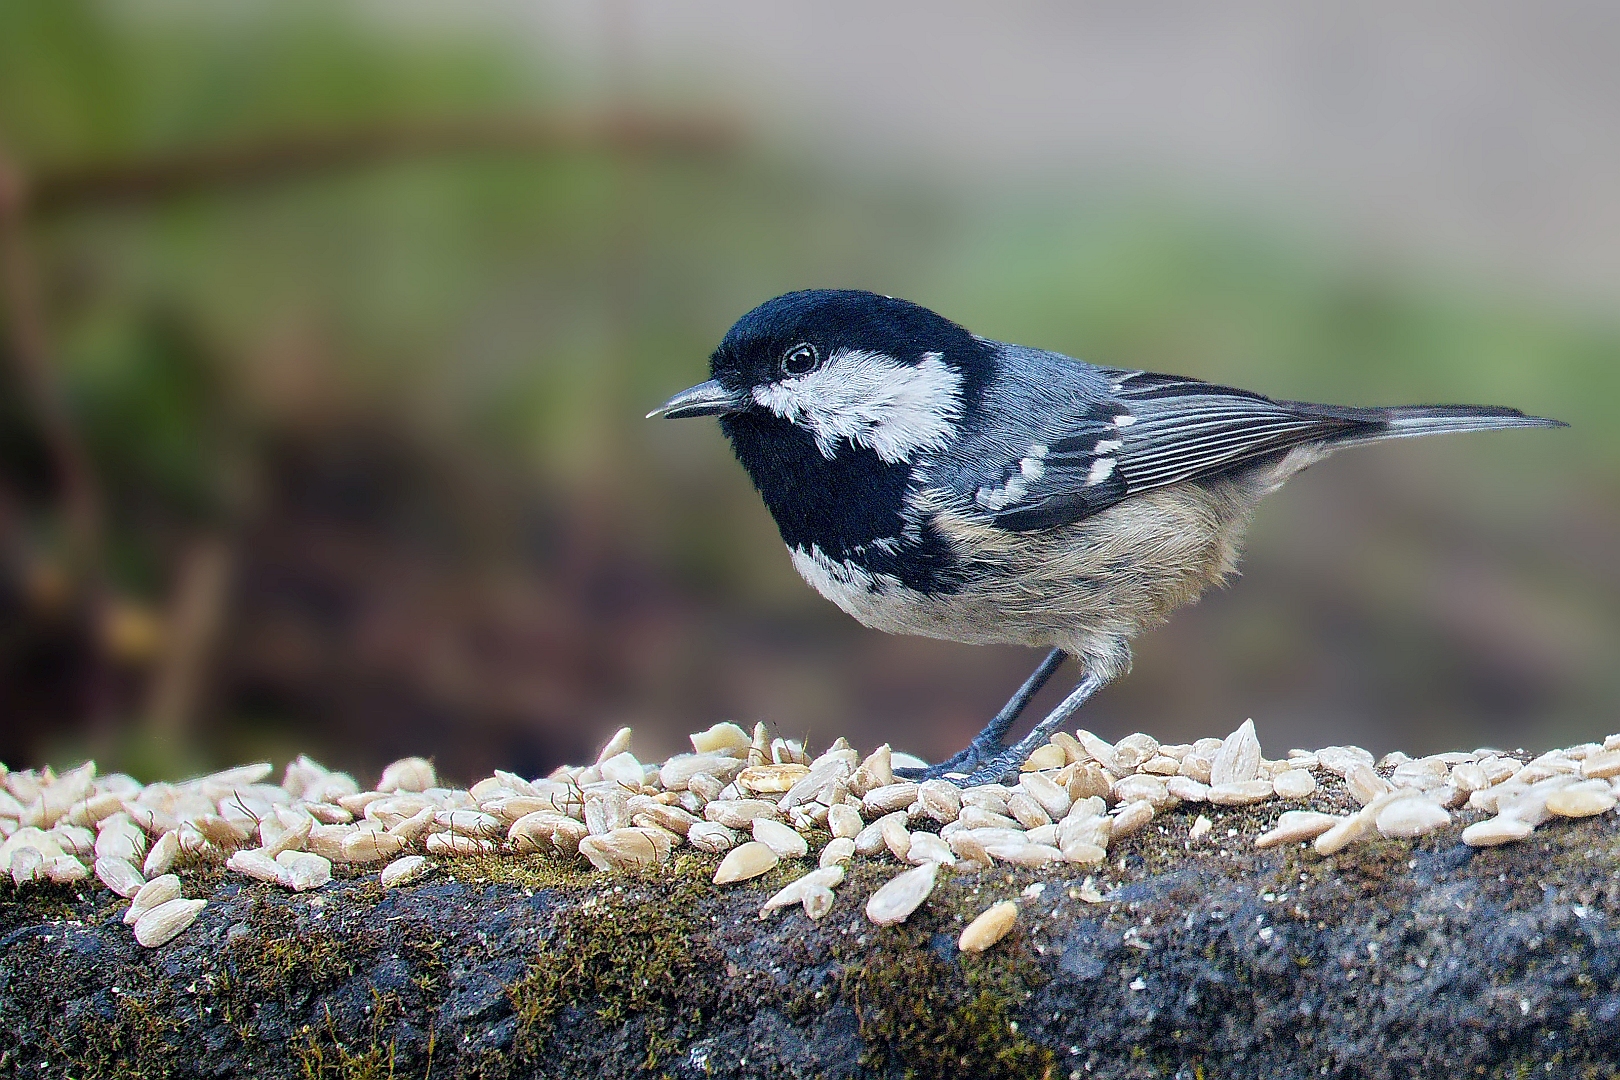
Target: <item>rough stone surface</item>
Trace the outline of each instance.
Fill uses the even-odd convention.
[[[1257,852],[1248,844],[1183,846],[1192,808],[1172,811],[1110,849],[1106,867],[941,873],[933,896],[901,926],[875,928],[860,914],[867,897],[900,866],[885,857],[855,861],[827,916],[814,923],[793,907],[762,923],[757,910],[799,867],[722,889],[711,884],[716,857],[684,855],[670,865],[609,877],[534,857],[448,859],[419,883],[383,890],[373,870],[344,870],[326,886],[298,895],[204,867],[178,868],[187,894],[210,901],[194,925],[168,945],[142,950],[121,920],[125,904],[94,886],[0,885],[0,1077],[675,1077],[1215,1077],[1612,1076],[1620,1017],[1620,843],[1612,817],[1547,824],[1527,843],[1476,851],[1460,843],[1455,823],[1415,842],[1368,840],[1326,860],[1295,843]],[[992,903],[1020,899],[1019,925],[984,956],[962,956],[955,945],[963,925]],[[1256,835],[1276,821],[1278,807],[1208,808],[1212,837]]]

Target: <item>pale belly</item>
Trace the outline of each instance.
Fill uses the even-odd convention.
[[[1029,533],[1013,533],[952,513],[938,513],[930,519],[956,552],[966,584],[950,593],[924,593],[848,561],[832,559],[816,548],[789,550],[795,568],[816,591],[863,624],[882,631],[970,643],[1056,647],[1075,654],[1106,677],[1122,674],[1129,664],[1128,638],[1160,621],[1235,569],[1239,539],[1259,494],[1245,485],[1219,488],[1179,485],[1134,498],[1075,524]]]

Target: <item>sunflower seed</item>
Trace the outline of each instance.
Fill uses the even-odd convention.
[[[739,840],[739,833],[727,826],[715,822],[703,821],[692,824],[686,837],[688,843],[696,849],[712,854],[718,854],[731,850]]]
[[[233,853],[227,861],[226,865],[228,869],[260,881],[275,884],[286,885],[286,871],[274,858],[267,856],[261,849],[245,849]]]
[[[432,863],[421,855],[405,855],[388,864],[380,873],[380,884],[385,887],[399,887],[419,879],[432,867]]]
[[[758,841],[750,841],[739,846],[729,852],[721,862],[713,878],[714,884],[727,884],[748,880],[766,873],[778,864],[779,856],[768,846]]]
[[[912,836],[907,826],[907,820],[904,811],[884,816],[878,823],[879,831],[885,847],[898,859],[904,862],[909,851]]]
[[[773,803],[757,799],[738,799],[734,800],[716,800],[708,802],[704,808],[704,815],[707,820],[735,829],[750,829],[753,820],[762,817],[773,821],[780,820],[781,815]]]
[[[1258,777],[1261,750],[1252,719],[1248,719],[1223,741],[1221,748],[1214,756],[1211,763],[1209,783],[1213,786],[1254,780]]]
[[[1053,846],[1057,844],[1058,825],[1053,823],[1028,830],[1025,834],[1025,842],[1040,845]]]
[[[661,830],[626,826],[604,834],[587,836],[580,841],[578,851],[587,858],[597,870],[606,871],[651,866],[666,861],[672,849],[667,833]]]
[[[749,734],[736,724],[728,722],[720,722],[703,731],[691,734],[690,739],[696,754],[710,754],[721,753],[733,755],[747,750],[751,744]]]
[[[1065,863],[1084,865],[1099,865],[1107,859],[1107,852],[1104,847],[1082,840],[1075,840],[1060,846],[1060,852]]]
[[[1076,738],[1064,731],[1057,731],[1050,737],[1050,742],[1064,750],[1067,764],[1072,764],[1088,760],[1089,756]]]
[[[1067,763],[1067,755],[1062,748],[1051,743],[1047,743],[1033,751],[1020,767],[1021,772],[1033,772],[1059,769]]]
[[[109,827],[102,830],[97,837],[94,844],[94,851],[97,858],[117,859],[133,863],[142,863],[147,849],[146,837],[142,831],[132,825],[121,827]]]
[[[1007,800],[1011,790],[999,784],[988,784],[962,789],[961,794],[962,803],[964,808],[971,806],[998,814],[1005,815]]]
[[[1272,781],[1264,779],[1256,779],[1242,782],[1211,784],[1207,800],[1214,805],[1240,806],[1253,805],[1271,798],[1275,794]]]
[[[1142,773],[1167,777],[1179,775],[1181,760],[1164,754],[1159,754],[1140,765],[1138,771]]]
[[[789,826],[764,818],[755,818],[752,824],[753,839],[767,845],[782,859],[796,859],[804,857],[808,852],[808,844],[801,835]]]
[[[1355,842],[1375,832],[1375,824],[1373,814],[1364,810],[1350,815],[1338,818],[1332,825],[1317,836],[1314,843],[1314,847],[1318,854],[1325,856],[1334,854]]]
[[[1106,768],[1121,772],[1114,760],[1114,745],[1084,729],[1079,729],[1076,734],[1077,741],[1089,758]]]
[[[146,875],[155,876],[164,874],[169,871],[180,852],[178,831],[168,831],[161,835],[148,852],[143,864],[143,870]]]
[[[853,839],[846,837],[834,837],[823,849],[819,856],[818,865],[823,868],[833,865],[847,865],[851,860],[855,852]]]
[[[1057,831],[1057,847],[1065,850],[1075,843],[1081,843],[1106,848],[1112,839],[1115,819],[1105,816],[1093,815],[1088,817],[1069,817],[1059,824]]]
[[[495,853],[497,846],[494,840],[463,836],[455,833],[436,833],[428,836],[425,842],[425,847],[428,853],[442,855],[474,855]]]
[[[276,861],[285,873],[284,883],[296,892],[305,892],[321,887],[330,881],[332,876],[332,863],[320,855],[303,851],[285,851],[277,855]]]
[[[759,910],[759,915],[762,919],[771,911],[802,902],[808,890],[817,889],[834,890],[844,879],[844,869],[840,865],[815,870],[791,882],[766,901]]]
[[[432,819],[436,825],[462,835],[480,837],[498,837],[506,832],[506,828],[498,818],[491,814],[469,809],[459,809],[448,811],[438,811]]]
[[[388,827],[387,833],[406,843],[414,843],[420,840],[433,828],[440,812],[429,805]],[[457,811],[451,813],[469,813],[469,811]]]
[[[1476,762],[1462,762],[1451,768],[1449,776],[1450,783],[1463,793],[1469,794],[1487,787],[1489,782],[1484,771]]]
[[[806,802],[819,801],[830,806],[847,787],[847,782],[854,769],[854,751],[824,755],[811,765],[809,772],[780,797],[776,805],[781,811]]]
[[[64,854],[45,859],[43,866],[43,874],[52,883],[62,885],[75,883],[84,880],[90,876],[90,871],[80,859],[70,854]]]
[[[437,785],[436,774],[432,763],[422,757],[408,757],[391,763],[384,770],[375,790],[386,793],[399,791],[422,792]]]
[[[817,887],[810,887],[805,890],[801,903],[806,915],[813,920],[818,920],[825,916],[831,909],[835,900],[835,895],[832,889]]]
[[[964,828],[1007,828],[1022,829],[1022,825],[1013,817],[974,805],[964,805],[958,819]]]
[[[597,768],[604,781],[609,781],[634,790],[639,790],[645,778],[643,767],[633,754],[625,750],[597,764]]]
[[[1290,768],[1278,773],[1271,781],[1277,797],[1289,800],[1303,800],[1309,798],[1317,789],[1316,780],[1307,770],[1295,768]]]
[[[929,862],[899,874],[877,889],[868,900],[865,910],[870,921],[879,926],[893,925],[902,922],[924,902],[931,893],[936,883],[939,863]]]
[[[986,844],[985,849],[990,856],[997,860],[1031,868],[1041,868],[1064,858],[1062,851],[1054,846],[1026,843]]]
[[[1620,777],[1620,750],[1605,750],[1589,755],[1581,764],[1581,774],[1588,778],[1609,778]]]
[[[872,789],[862,799],[862,803],[867,813],[879,816],[905,809],[918,800],[919,785],[909,781],[903,781]]]
[[[1345,777],[1346,785],[1353,797],[1365,807],[1380,795],[1390,791],[1392,787],[1388,782],[1374,772],[1371,766],[1357,761],[1349,767]]]
[[[1396,799],[1383,806],[1375,815],[1375,825],[1379,833],[1387,838],[1412,839],[1429,833],[1450,823],[1450,815],[1444,807],[1426,797],[1416,796]]]
[[[180,895],[180,879],[169,873],[146,882],[130,899],[130,911],[123,913],[123,926],[133,926],[136,921],[159,904],[166,904]]]
[[[145,879],[135,867],[126,860],[117,858],[96,858],[94,870],[97,878],[116,894],[127,899],[132,898],[145,883]]]
[[[643,809],[632,816],[632,824],[637,826],[654,825],[684,837],[700,819],[678,806],[650,803]]]
[[[1314,840],[1345,819],[1335,815],[1309,811],[1291,811],[1283,812],[1272,829],[1256,838],[1254,845],[1258,850],[1282,844]]]
[[[1210,789],[1208,785],[1193,779],[1189,776],[1178,775],[1169,778],[1164,782],[1167,795],[1186,802],[1203,802],[1208,800]]]
[[[895,783],[895,778],[892,768],[892,751],[888,743],[879,747],[860,764],[850,776],[849,785],[851,792],[858,797],[863,797],[870,792]]]
[[[1115,778],[1096,762],[1085,762],[1072,766],[1073,770],[1066,782],[1066,788],[1070,797],[1077,800],[1092,797],[1107,798]]]
[[[953,833],[947,840],[948,845],[957,859],[984,864],[988,864],[989,856],[982,841],[975,836],[971,830],[963,830]]]
[[[19,887],[43,879],[45,859],[38,849],[30,846],[21,846],[12,853],[10,867],[11,876],[15,885]]]
[[[903,860],[918,865],[930,861],[950,865],[954,864],[956,859],[947,843],[936,834],[921,831],[911,833],[909,845]]]
[[[1329,746],[1316,751],[1318,761],[1323,768],[1342,777],[1347,777],[1350,770],[1357,764],[1373,767],[1374,759],[1371,753],[1357,746]]]
[[[134,925],[134,935],[137,943],[146,948],[156,948],[170,941],[192,924],[206,905],[207,900],[175,898],[158,905],[142,914]]]
[[[1018,907],[1015,902],[1005,901],[989,907],[965,927],[959,937],[958,947],[961,952],[976,954],[984,952],[1004,937],[1017,921]]]
[[[693,778],[700,776],[708,777],[721,784],[728,782],[746,767],[746,762],[726,754],[707,752],[677,755],[669,759],[661,766],[659,776],[661,785],[668,790],[683,790],[689,787]]]
[[[1473,847],[1496,846],[1525,839],[1535,830],[1533,825],[1515,817],[1499,815],[1467,826],[1462,832],[1461,838],[1464,843]]]
[[[1019,779],[1019,786],[1027,797],[1035,801],[1052,820],[1059,820],[1065,816],[1074,801],[1065,786],[1061,786],[1051,778],[1041,773],[1022,773]],[[947,783],[947,787],[954,791],[954,786]],[[942,782],[931,780],[930,785]]]
[[[1151,802],[1144,800],[1128,804],[1113,815],[1112,836],[1116,838],[1127,836],[1139,830],[1151,821],[1155,812]]]
[[[1599,787],[1586,784],[1579,784],[1555,791],[1548,795],[1545,806],[1552,814],[1567,818],[1578,818],[1602,814],[1614,809],[1617,803],[1616,795],[1606,784]]]
[[[828,817],[829,828],[834,838],[855,838],[865,826],[862,816],[854,807],[840,803],[829,808]]]
[[[284,851],[301,849],[306,842],[314,826],[313,818],[305,816],[297,824],[289,826],[266,819],[261,825],[261,841],[266,855],[272,858]],[[182,834],[182,848],[184,839]]]
[[[807,766],[796,764],[751,766],[737,775],[735,782],[740,788],[751,794],[779,795],[791,789],[793,785],[808,775],[809,770]]]
[[[1179,767],[1179,774],[1196,782],[1207,785],[1211,782],[1213,763],[1212,758],[1195,752],[1190,752],[1181,761]]]
[[[56,842],[64,854],[82,856],[93,854],[96,835],[86,828],[58,822],[47,834]]]

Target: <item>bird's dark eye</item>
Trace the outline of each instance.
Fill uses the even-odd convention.
[[[809,343],[799,343],[787,350],[781,361],[781,369],[784,374],[790,376],[804,375],[815,369],[819,362],[819,356],[815,346]]]

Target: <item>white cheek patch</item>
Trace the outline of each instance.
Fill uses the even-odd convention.
[[[810,429],[823,456],[832,459],[840,438],[873,450],[884,462],[893,463],[909,460],[918,450],[943,448],[961,414],[961,375],[945,363],[939,353],[926,353],[918,364],[908,364],[885,354],[862,350],[839,350],[817,371],[754,389],[754,400],[780,417]]]

